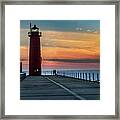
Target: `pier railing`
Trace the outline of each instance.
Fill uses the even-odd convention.
[[[91,73],[87,72],[74,72],[60,71],[56,71],[56,73],[54,74],[53,71],[43,71],[44,76],[45,75],[59,75],[61,76],[74,78],[84,80],[93,81],[100,82],[100,77],[99,73],[89,72]]]

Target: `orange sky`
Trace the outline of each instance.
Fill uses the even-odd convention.
[[[47,68],[51,67],[55,67],[55,66],[59,68],[61,63],[62,68],[63,67],[69,68],[72,67],[79,68],[80,66],[85,67],[85,66],[82,66],[82,63],[70,63],[53,61],[49,61],[49,59],[99,59],[100,55],[100,36],[99,32],[95,33],[81,32],[66,32],[48,31],[44,31],[42,32],[41,45],[42,59],[48,59],[48,61],[43,61],[42,64],[43,67],[47,67]],[[22,62],[23,60],[27,67],[28,61],[27,63],[29,48],[28,49],[29,43],[29,39],[26,33],[30,30],[25,29],[21,29],[21,34],[20,38],[22,42],[20,49],[20,57]],[[99,63],[90,63],[92,64],[86,64],[86,67],[90,67],[94,66],[94,68],[97,68],[97,64],[99,69]]]

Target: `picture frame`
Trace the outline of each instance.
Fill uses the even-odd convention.
[[[119,108],[120,110],[119,103],[119,66],[119,21],[120,5],[119,1],[115,0],[111,0],[93,1],[81,1],[83,0],[76,1],[70,0],[68,1],[2,1],[1,4],[1,10],[2,8],[1,15],[1,52],[1,57],[0,55],[1,60],[1,64],[0,69],[1,69],[0,78],[0,87],[1,85],[0,94],[0,118],[3,119],[119,119]],[[5,69],[6,71],[5,66],[6,66],[5,63],[5,19],[6,21],[5,14],[5,5],[115,5],[115,115],[6,115],[5,112],[5,99],[6,101],[5,94]]]

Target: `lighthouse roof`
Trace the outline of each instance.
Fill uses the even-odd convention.
[[[35,24],[34,27],[31,28],[33,29],[36,30],[34,29],[39,29],[38,26],[37,28]]]

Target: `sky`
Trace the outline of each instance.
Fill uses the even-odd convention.
[[[95,70],[99,70],[100,68],[100,21],[98,20],[21,20],[20,23],[20,59],[23,63],[23,67],[24,69],[28,69],[29,47],[29,36],[28,38],[29,26],[29,25],[31,21],[33,27],[34,23],[40,30],[42,32],[42,36],[40,40],[41,42],[42,62],[42,69],[66,69]]]

